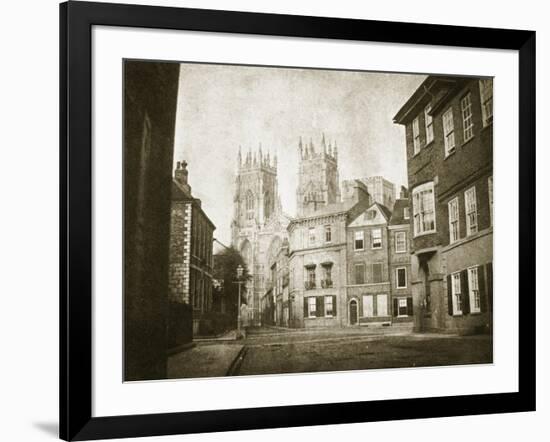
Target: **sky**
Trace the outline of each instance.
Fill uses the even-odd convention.
[[[256,152],[261,142],[263,153],[278,154],[278,176],[279,192],[284,212],[292,216],[296,213],[296,193],[298,162],[298,143],[300,137],[319,146],[324,132],[327,141],[338,144],[340,180],[382,175],[396,185],[396,192],[407,183],[404,127],[393,123],[392,118],[426,77],[421,75],[262,67],[181,63],[176,122],[174,162],[184,160],[188,162],[189,180],[194,197],[201,199],[203,209],[216,226],[215,237],[225,244],[230,244],[230,225],[233,214],[233,201],[238,150],[242,145],[243,155],[250,149]]]

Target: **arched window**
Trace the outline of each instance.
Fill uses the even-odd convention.
[[[264,218],[267,220],[271,216],[272,212],[272,200],[270,192],[265,192],[264,197]]]
[[[248,190],[246,197],[246,216],[248,220],[252,220],[254,217],[254,196],[252,192]]]

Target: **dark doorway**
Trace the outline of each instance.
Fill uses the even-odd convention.
[[[351,300],[349,306],[349,317],[350,325],[355,325],[357,324],[358,316],[358,308],[357,301],[355,300]]]

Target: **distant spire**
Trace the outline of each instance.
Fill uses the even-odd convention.
[[[327,153],[326,148],[327,147],[326,144],[325,135],[323,131],[322,136],[322,141],[323,153],[325,154]]]
[[[253,165],[256,165],[257,163],[257,156],[255,151],[253,154]]]
[[[240,168],[242,164],[242,160],[241,145],[239,145],[238,156],[238,164],[239,168]]]
[[[278,162],[277,153],[275,150],[274,157],[274,168],[277,169]]]
[[[315,150],[314,151],[314,147],[311,137],[310,139],[310,150],[312,155],[314,154]]]
[[[334,147],[334,157],[336,161],[338,158],[338,152],[337,143],[335,140]]]
[[[332,144],[329,140],[328,151],[328,155],[331,156],[332,156]]]
[[[267,161],[266,159],[267,165],[267,166],[271,166],[270,153],[268,150],[267,157]]]
[[[299,146],[300,158],[303,158],[303,147],[302,138],[300,135],[299,140]]]
[[[259,146],[259,163],[262,164],[263,164],[264,160],[262,150],[262,144],[260,141]]]

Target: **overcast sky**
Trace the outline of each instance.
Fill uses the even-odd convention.
[[[243,147],[243,156],[248,149],[257,150],[260,142],[264,153],[277,153],[279,161],[278,173],[279,191],[284,211],[292,216],[296,208],[295,196],[298,164],[298,142],[300,137],[319,146],[323,132],[327,140],[338,143],[340,180],[380,175],[395,183],[397,189],[407,183],[404,127],[393,124],[392,117],[426,77],[422,75],[376,73],[197,64],[181,64],[175,141],[174,162],[184,159],[189,163],[189,181],[194,196],[201,199],[205,211],[216,226],[215,237],[226,244],[230,244],[230,225],[233,213],[232,203],[239,145]]]

